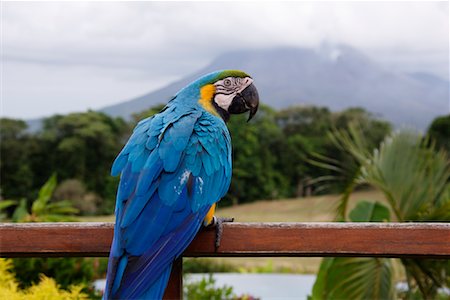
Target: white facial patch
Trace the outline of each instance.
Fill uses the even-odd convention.
[[[253,83],[253,79],[249,77],[242,78],[236,77],[228,77],[218,81],[214,84],[216,89],[214,100],[218,106],[227,111],[233,99],[237,94],[241,92],[246,88]]]

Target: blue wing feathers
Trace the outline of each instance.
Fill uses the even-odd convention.
[[[200,213],[192,214],[179,225],[177,229],[164,236],[160,239],[150,248],[140,256],[134,259],[129,261],[126,271],[122,280],[123,285],[128,288],[120,290],[117,296],[122,299],[132,299],[137,298],[153,283],[160,277],[166,266],[171,264],[174,259],[180,255],[194,237],[200,227],[203,218],[207,211],[208,207]]]
[[[147,205],[152,196],[155,192],[160,183],[156,182],[151,185],[149,190],[145,193],[140,194],[133,197],[132,201],[127,202],[124,208],[124,215],[120,223],[121,228],[124,228],[130,225],[141,213],[146,205]]]
[[[228,131],[222,120],[207,113],[174,105],[171,101],[163,112],[138,123],[132,135],[112,166],[112,175],[122,173],[117,195],[115,233],[110,255],[105,298],[161,298],[167,282],[173,260],[181,254],[197,233],[209,208],[224,195],[230,184],[231,167],[230,140]]]
[[[120,173],[128,162],[128,155],[119,155],[114,162],[114,163],[111,170],[111,174],[112,176],[116,176],[120,174]]]
[[[123,276],[123,274],[127,265],[128,260],[127,256],[122,256],[119,261],[118,264],[116,274],[112,288],[112,292],[115,293],[119,287]]]
[[[153,283],[151,287],[143,294],[141,298],[144,299],[162,299],[170,274],[170,272],[172,268],[172,264],[170,264],[161,274],[159,279]]]
[[[125,200],[128,199],[134,190],[138,179],[139,175],[138,173],[132,172],[131,164],[127,164],[122,174],[122,175],[117,194],[117,202],[121,203],[120,202]]]
[[[147,249],[148,245],[153,245],[161,236],[167,225],[171,220],[170,218],[173,212],[172,208],[155,199],[151,199],[159,203],[152,203],[151,205],[147,205],[142,213],[145,215],[145,218],[139,218],[124,231],[124,239],[127,241],[126,246],[127,251],[132,255],[141,255]],[[148,226],[148,224],[152,224],[151,230],[145,230]]]

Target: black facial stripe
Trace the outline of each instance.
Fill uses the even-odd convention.
[[[216,87],[216,91],[228,91],[234,93],[232,92],[237,92],[239,89],[240,88],[236,86],[236,87],[223,88],[221,87]]]
[[[218,86],[217,85],[216,90],[236,90],[239,88],[237,87],[228,87]]]
[[[219,95],[230,95],[234,93],[233,91],[226,91],[229,93],[223,92],[217,92],[214,94]]]
[[[213,105],[214,106],[216,110],[225,122],[227,122],[229,120],[230,116],[229,112],[225,110],[221,107],[214,101],[212,101]]]

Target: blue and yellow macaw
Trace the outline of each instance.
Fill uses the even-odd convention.
[[[249,120],[255,115],[259,105],[258,93],[250,76],[243,72],[235,70],[213,72],[200,78],[179,91],[160,113],[139,122],[129,140],[112,165],[112,175],[121,174],[116,201],[116,220],[109,261],[104,299],[161,299],[166,288],[173,261],[180,256],[193,239],[201,226],[213,223],[216,203],[224,196],[229,187],[231,179],[231,139],[226,123],[231,114],[237,114],[249,111]]]

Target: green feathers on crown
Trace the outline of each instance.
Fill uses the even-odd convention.
[[[209,84],[213,84],[218,81],[224,79],[228,77],[238,77],[240,78],[251,77],[246,73],[239,70],[222,70],[220,71],[216,71],[208,74],[198,79],[197,81],[193,82],[194,85],[199,86],[203,86]]]
[[[215,81],[221,80],[228,77],[241,77],[239,78],[251,77],[247,74],[239,70],[226,70],[224,71],[219,73],[217,77],[216,76]]]

